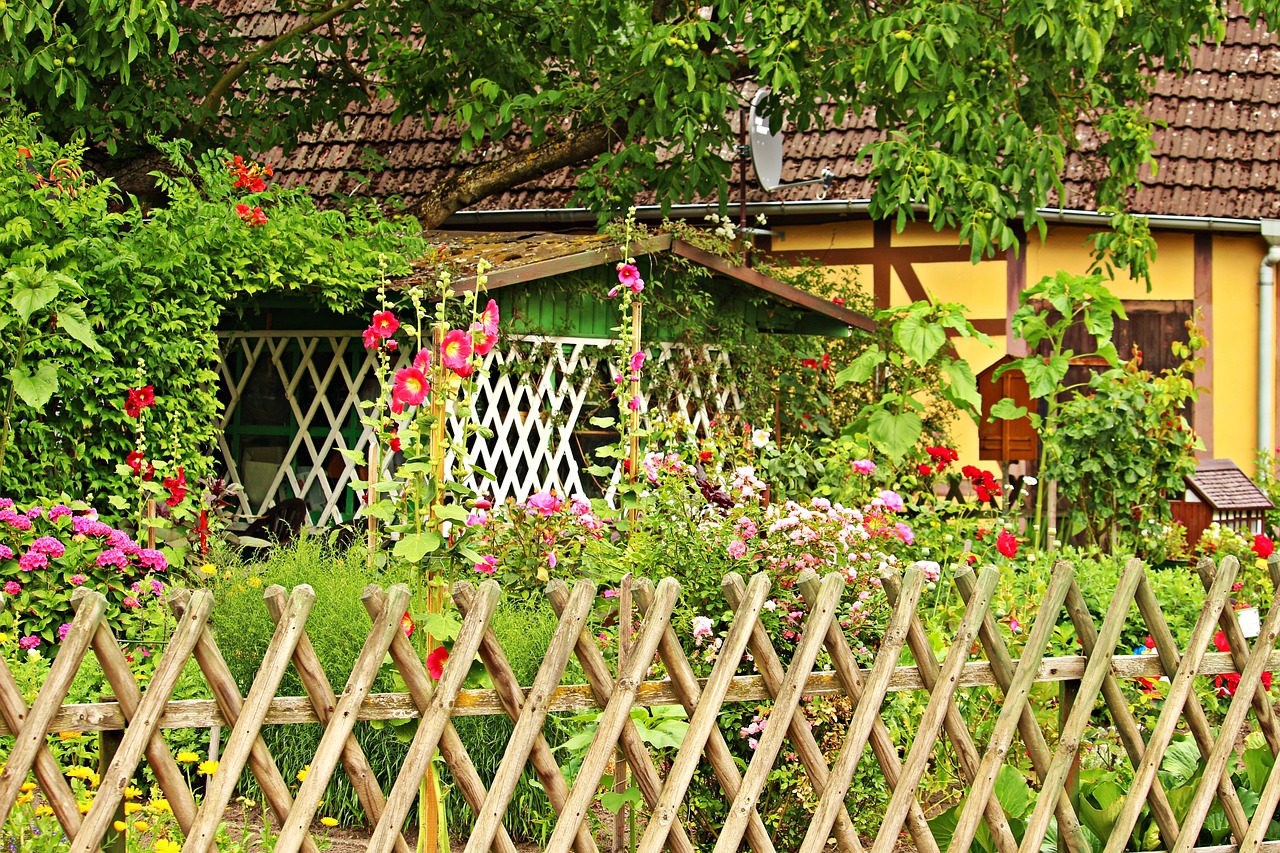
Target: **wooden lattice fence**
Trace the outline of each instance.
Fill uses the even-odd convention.
[[[767,576],[724,578],[723,591],[734,616],[708,679],[698,679],[670,620],[680,592],[674,579],[637,583],[635,593],[643,619],[619,671],[613,671],[586,625],[597,591],[590,581],[550,584],[547,595],[561,618],[532,686],[520,686],[489,623],[500,597],[496,583],[458,583],[451,593],[464,622],[437,683],[400,626],[411,593],[405,586],[367,588],[362,599],[373,626],[340,694],[331,686],[304,628],[315,598],[309,586],[267,589],[265,603],[277,627],[248,695],[241,695],[208,625],[214,598],[207,589],[172,596],[178,624],[145,691],[135,683],[118,641],[104,622],[105,599],[79,590],[75,618],[34,704],[27,707],[8,665],[0,667],[0,715],[10,752],[0,777],[0,815],[10,815],[30,774],[78,853],[100,849],[141,761],[148,762],[186,837],[184,853],[214,850],[216,829],[244,768],[253,773],[281,827],[276,852],[315,851],[310,830],[328,783],[340,766],[350,779],[373,828],[370,851],[408,853],[402,831],[422,778],[438,748],[476,817],[465,851],[515,853],[502,819],[523,769],[531,766],[559,818],[545,849],[559,853],[598,853],[588,812],[616,752],[624,756],[645,803],[637,850],[692,853],[694,846],[681,822],[681,806],[699,764],[711,767],[730,806],[713,851],[776,852],[756,805],[787,740],[819,797],[801,852],[818,853],[833,839],[842,853],[867,851],[845,809],[847,791],[868,746],[892,792],[870,853],[891,853],[904,829],[921,853],[940,853],[919,790],[938,737],[948,737],[969,786],[947,851],[968,851],[983,821],[999,853],[1036,852],[1055,817],[1059,849],[1089,853],[1070,783],[1082,739],[1101,696],[1135,771],[1103,853],[1122,851],[1145,804],[1150,807],[1167,851],[1276,851],[1280,844],[1263,840],[1280,799],[1280,771],[1269,774],[1250,819],[1230,778],[1239,732],[1251,713],[1273,756],[1280,753],[1280,726],[1260,682],[1263,671],[1279,667],[1280,607],[1271,606],[1251,647],[1227,602],[1240,566],[1230,558],[1198,566],[1207,597],[1185,648],[1178,648],[1140,562],[1126,564],[1100,626],[1090,613],[1068,563],[1056,564],[1018,660],[1013,658],[990,611],[999,571],[957,569],[953,581],[968,605],[940,661],[916,612],[927,570],[923,563],[882,578],[892,609],[871,669],[860,669],[836,617],[844,583],[839,575],[803,577],[798,586],[808,611],[791,660],[781,659],[759,618],[770,592]],[[91,806],[84,815],[48,744],[50,733],[67,730],[124,732]],[[384,794],[352,732],[358,720],[420,719],[398,777]],[[161,729],[229,727],[219,769],[198,801],[163,738]],[[302,786],[293,794],[260,736],[263,726],[318,723],[324,732]],[[1041,791],[1018,837],[992,791],[1016,735],[1029,754]],[[515,724],[502,763],[490,781],[482,780],[451,720],[457,716],[506,714]],[[600,708],[597,730],[570,785],[542,732],[549,712]],[[690,727],[664,774],[659,772],[630,716],[634,706],[683,705]],[[737,702],[772,703],[770,718],[788,723],[766,727],[743,774],[716,722],[724,705]],[[846,694],[855,708],[841,751],[829,766],[799,707],[804,696]],[[1173,807],[1156,771],[1179,730],[1191,733],[1206,765],[1191,801]],[[978,744],[956,703],[957,689],[997,685],[1005,697],[986,743]],[[879,714],[888,691],[925,691],[929,695],[911,743],[897,743]],[[1075,697],[1051,746],[1028,700],[1034,683],[1070,682]],[[1120,681],[1164,676],[1171,681],[1156,725],[1145,731],[1137,724]],[[98,659],[118,701],[64,706],[68,688],[90,649]],[[1233,672],[1242,676],[1216,735],[1193,689],[1195,678]],[[1138,656],[1112,654],[1134,603],[1159,654]],[[172,701],[179,674],[193,657],[212,691],[212,701]],[[1225,811],[1233,843],[1207,849],[1194,846],[1215,800]],[[1080,656],[1045,657],[1053,632],[1065,614],[1081,643]],[[379,668],[389,653],[408,690],[402,694],[370,694]],[[478,655],[493,682],[492,690],[463,690],[468,670]],[[282,676],[292,664],[307,692],[305,697],[276,697]],[[575,655],[588,684],[560,684]],[[666,667],[665,681],[643,680],[656,655]],[[1219,628],[1230,642],[1230,653],[1207,652]],[[898,665],[905,649],[916,665]]]

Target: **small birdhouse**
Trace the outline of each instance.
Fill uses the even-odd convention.
[[[1213,459],[1202,461],[1194,474],[1186,478],[1187,487],[1183,500],[1169,502],[1174,517],[1186,527],[1189,546],[1195,547],[1204,531],[1213,523],[1245,533],[1256,534],[1264,532],[1265,512],[1275,507],[1264,492],[1257,487],[1231,459]]]

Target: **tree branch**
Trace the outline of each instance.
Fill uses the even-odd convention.
[[[620,137],[621,128],[599,124],[592,124],[547,141],[535,148],[515,153],[499,160],[478,164],[436,183],[426,195],[411,206],[410,210],[427,229],[439,227],[452,213],[478,201],[565,167],[586,161],[606,152]]]
[[[299,36],[304,35],[324,25],[357,6],[362,0],[343,0],[334,6],[286,31],[267,42],[226,70],[202,101],[201,109],[205,111],[206,119],[216,113],[224,97],[238,79],[246,73],[254,64],[275,53],[279,46]]]

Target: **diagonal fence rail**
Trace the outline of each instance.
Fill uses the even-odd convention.
[[[8,665],[0,666],[0,736],[9,756],[0,774],[0,815],[8,816],[33,783],[77,853],[99,850],[107,842],[129,785],[145,760],[184,835],[183,853],[217,850],[217,829],[243,771],[252,773],[280,827],[274,850],[283,853],[318,850],[311,828],[329,782],[340,769],[349,778],[373,830],[369,851],[409,853],[404,827],[423,776],[438,750],[475,817],[465,853],[514,853],[516,846],[503,822],[521,772],[530,767],[558,818],[545,849],[551,853],[599,853],[590,812],[602,779],[620,752],[643,799],[636,851],[694,853],[681,808],[699,767],[711,770],[729,808],[715,835],[713,853],[776,853],[758,804],[784,749],[804,768],[817,800],[799,853],[819,853],[833,842],[842,853],[892,853],[904,830],[921,853],[965,853],[984,826],[997,853],[1035,853],[1054,830],[1058,848],[1077,853],[1121,853],[1147,808],[1166,852],[1280,853],[1280,842],[1266,840],[1280,801],[1280,773],[1271,772],[1246,805],[1232,781],[1240,732],[1251,716],[1273,760],[1280,752],[1280,730],[1261,675],[1280,666],[1280,607],[1271,605],[1251,645],[1227,602],[1240,565],[1231,557],[1197,566],[1206,597],[1185,649],[1178,646],[1140,561],[1126,564],[1099,625],[1086,605],[1071,564],[1057,563],[1016,659],[990,612],[999,572],[956,569],[953,580],[966,607],[940,658],[916,610],[926,580],[923,564],[881,578],[891,608],[873,665],[863,670],[836,618],[844,589],[841,575],[802,576],[796,587],[807,613],[789,660],[780,653],[760,617],[771,588],[768,576],[726,576],[721,587],[734,616],[708,677],[699,679],[671,619],[681,594],[676,581],[638,582],[635,596],[644,617],[620,670],[610,666],[587,625],[597,590],[590,581],[552,582],[546,591],[559,622],[532,685],[521,687],[490,624],[501,593],[496,583],[457,583],[451,592],[463,624],[437,682],[400,627],[411,593],[404,585],[364,590],[371,630],[340,692],[330,683],[305,628],[316,597],[309,586],[267,588],[264,602],[276,628],[247,695],[241,694],[209,625],[214,599],[207,589],[171,596],[177,625],[145,690],[139,687],[108,625],[102,595],[77,590],[75,619],[33,704],[27,705]],[[1133,768],[1133,778],[1100,848],[1084,829],[1072,782],[1081,747],[1101,700]],[[67,730],[124,732],[90,807],[83,811],[49,745],[50,734]],[[934,835],[920,791],[936,747],[945,737],[956,755],[965,787],[963,803],[945,846]],[[229,728],[218,771],[198,798],[163,740],[165,728]],[[359,720],[417,719],[417,728],[396,779],[385,792],[354,734]],[[265,726],[320,723],[324,732],[299,789],[290,789],[261,735]],[[491,779],[482,778],[452,722],[456,717],[501,714],[514,724],[501,764]],[[543,732],[548,713],[597,709],[597,731],[570,782]],[[856,773],[865,761],[874,761],[892,791],[875,838],[860,839],[845,803]],[[673,758],[656,762],[631,716],[634,708],[680,705],[688,716],[688,730]],[[1015,824],[994,793],[1016,737],[1020,738],[1039,786],[1033,808]],[[802,700],[819,695],[846,695],[854,707],[838,752],[830,764],[803,714]],[[745,702],[770,705],[770,721],[745,767],[735,758],[718,723],[726,706]],[[1176,733],[1189,732],[1204,764],[1196,787],[1172,800],[1158,772]],[[896,741],[880,715],[887,694],[906,689],[928,694],[910,741]],[[1051,743],[1033,708],[1032,687],[1045,682],[1072,682],[1075,696]],[[1126,680],[1164,677],[1170,682],[1155,726],[1144,732],[1121,685]],[[957,704],[960,689],[996,687],[1002,697],[991,732],[979,741]],[[65,704],[72,680],[92,652],[116,694],[113,703]],[[1238,672],[1239,684],[1216,730],[1194,689],[1196,678]],[[1112,653],[1135,609],[1158,654],[1135,656]],[[210,688],[212,701],[173,701],[179,675],[192,659]],[[1229,825],[1230,844],[1195,847],[1215,804]],[[407,688],[403,694],[374,694],[371,687],[388,655]],[[1056,628],[1070,623],[1083,654],[1046,657]],[[275,695],[289,666],[299,675],[305,697]],[[474,660],[482,662],[493,688],[463,689]],[[561,684],[575,658],[587,684]],[[1207,652],[1217,630],[1227,638],[1230,652]],[[644,680],[656,659],[667,674],[661,682]],[[1270,564],[1272,583],[1280,586],[1280,563]]]

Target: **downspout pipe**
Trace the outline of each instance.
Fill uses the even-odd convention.
[[[1273,452],[1273,439],[1275,371],[1275,270],[1280,261],[1280,220],[1263,220],[1261,232],[1271,245],[1268,252],[1261,262],[1259,272],[1259,308],[1257,450],[1262,453]]]

